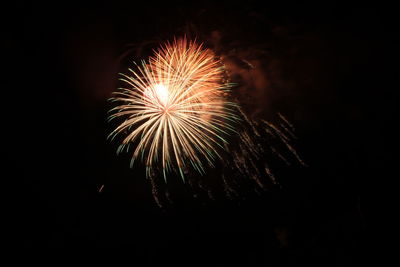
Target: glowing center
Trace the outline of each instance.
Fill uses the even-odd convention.
[[[154,86],[155,94],[158,100],[165,106],[166,106],[168,102],[169,92],[167,87],[161,84],[158,84]]]
[[[144,90],[144,95],[148,100],[154,104],[159,105],[160,103],[162,107],[164,111],[168,111],[169,97],[169,91],[167,87],[162,84],[156,84],[148,87]]]

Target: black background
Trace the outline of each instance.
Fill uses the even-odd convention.
[[[161,4],[129,1],[73,3],[67,1],[54,3],[15,3],[10,8],[10,18],[3,21],[5,30],[3,63],[8,70],[3,90],[12,95],[3,97],[7,109],[3,118],[10,172],[5,176],[16,184],[8,201],[15,219],[13,230],[16,247],[31,250],[54,248],[72,249],[123,248],[132,256],[127,259],[139,266],[174,263],[187,265],[226,266],[237,264],[244,266],[356,266],[368,261],[374,203],[372,186],[379,184],[394,161],[389,128],[394,123],[396,75],[397,71],[394,66],[395,12],[389,7],[367,4],[296,4],[243,1],[179,3],[171,2]],[[237,40],[240,46],[250,47],[256,43],[272,44],[270,52],[282,74],[279,79],[283,85],[271,93],[278,109],[283,110],[296,127],[299,140],[294,144],[309,167],[289,167],[277,171],[282,188],[240,200],[218,200],[195,205],[183,197],[178,197],[176,204],[166,209],[159,209],[151,196],[151,187],[140,168],[128,169],[128,156],[115,156],[116,145],[105,139],[111,128],[106,123],[107,99],[115,88],[118,69],[118,57],[127,50],[127,44],[169,39],[184,32],[187,27],[196,29],[205,37],[217,31],[228,40]],[[184,186],[176,182],[171,185],[178,196]],[[294,49],[294,54],[287,53],[285,49]],[[104,183],[103,192],[97,192]]]

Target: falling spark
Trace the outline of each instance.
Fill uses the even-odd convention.
[[[101,186],[98,191],[99,193],[103,193],[102,192],[104,188],[104,184],[102,185]]]
[[[148,61],[136,66],[136,70],[129,69],[130,74],[121,74],[122,79],[128,86],[115,93],[112,100],[120,103],[112,109],[110,119],[121,118],[125,120],[109,135],[112,139],[119,135],[125,135],[117,152],[127,151],[134,146],[131,165],[139,158],[146,164],[146,176],[151,176],[153,170],[161,169],[166,180],[166,173],[172,170],[178,170],[182,178],[190,166],[201,174],[205,174],[205,166],[213,166],[216,159],[221,157],[220,150],[224,149],[228,136],[235,131],[232,125],[239,120],[236,114],[236,104],[228,101],[230,84],[224,82],[224,72],[221,62],[217,59],[212,51],[195,42],[190,42],[185,38],[161,46]]]
[[[222,174],[222,181],[225,191],[228,196],[235,195],[239,195],[240,186],[237,184],[247,184],[246,180],[249,179],[254,182],[255,186],[251,189],[258,192],[257,188],[267,190],[268,177],[272,184],[280,186],[268,162],[274,157],[288,165],[295,161],[306,167],[306,165],[290,143],[295,136],[293,132],[294,128],[282,114],[278,113],[278,121],[275,123],[260,119],[250,119],[241,108],[238,108],[241,119],[241,125],[237,136],[239,145],[229,147],[231,157],[225,160],[226,165],[231,170],[226,170],[230,175],[230,180],[227,179],[225,173]]]

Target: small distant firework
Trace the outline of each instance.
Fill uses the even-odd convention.
[[[140,66],[136,65],[136,70],[129,69],[130,74],[122,74],[122,79],[129,87],[116,92],[112,100],[120,103],[112,109],[110,119],[121,117],[125,119],[110,135],[113,139],[116,135],[122,134],[126,135],[117,151],[129,150],[129,146],[134,146],[131,164],[139,158],[145,163],[147,177],[155,171],[161,168],[165,179],[170,170],[177,170],[183,178],[186,170],[191,167],[201,173],[205,173],[205,165],[213,166],[215,159],[220,157],[218,150],[223,149],[228,135],[235,131],[231,124],[237,120],[236,111],[236,104],[228,101],[229,84],[224,82],[224,73],[221,62],[216,57],[212,51],[193,41],[182,38],[171,43],[167,43],[158,49],[148,62],[143,62]]]

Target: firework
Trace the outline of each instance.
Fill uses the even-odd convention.
[[[110,135],[111,139],[120,135],[124,136],[117,152],[133,150],[131,165],[137,159],[141,159],[146,166],[146,174],[150,175],[153,170],[161,169],[165,179],[167,171],[178,170],[183,179],[185,170],[192,167],[200,173],[204,173],[206,165],[213,166],[215,159],[221,157],[218,151],[223,150],[227,141],[226,137],[234,130],[233,123],[237,121],[236,110],[236,104],[227,101],[230,85],[224,81],[224,73],[223,66],[211,50],[205,48],[200,44],[183,38],[161,46],[148,61],[136,66],[135,70],[129,68],[129,74],[121,74],[122,79],[128,86],[119,90],[112,99],[119,104],[111,110],[110,119],[119,118],[124,119]]]
[[[150,58],[120,76],[126,87],[115,92],[112,101],[117,104],[111,111],[110,119],[118,119],[118,123],[110,135],[112,139],[119,137],[120,145],[117,152],[131,151],[132,155],[131,166],[138,159],[146,165],[146,176],[150,179],[154,199],[160,207],[171,202],[167,184],[162,182],[162,175],[166,181],[168,172],[178,172],[192,191],[195,198],[202,198],[203,195],[214,200],[220,189],[226,197],[239,197],[248,190],[252,191],[266,190],[279,184],[272,169],[276,159],[289,165],[294,161],[306,166],[291,144],[291,139],[296,139],[293,126],[281,113],[273,122],[250,116],[241,108],[242,99],[230,93],[234,84],[226,82],[232,79],[229,72],[211,50],[205,48],[200,44],[183,38],[170,43],[166,43],[156,50]],[[207,172],[207,176],[200,176]]]

